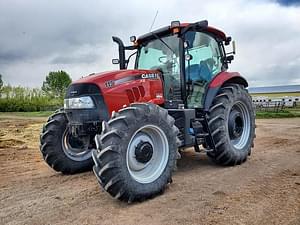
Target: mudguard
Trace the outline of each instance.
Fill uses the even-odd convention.
[[[214,98],[217,94],[220,88],[224,85],[228,83],[234,83],[243,85],[244,87],[248,87],[248,83],[245,78],[241,76],[238,72],[228,72],[224,71],[215,76],[211,82],[209,84],[206,93],[204,103],[204,109],[205,111],[209,111],[209,109],[212,103]]]

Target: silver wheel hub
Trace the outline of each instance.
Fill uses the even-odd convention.
[[[245,147],[248,142],[250,136],[251,126],[250,115],[249,111],[247,107],[243,102],[239,101],[234,104],[230,112],[229,117],[228,124],[229,134],[230,140],[232,144],[236,149],[241,150]]]
[[[90,144],[90,137],[88,136],[83,137],[79,139],[72,136],[68,128],[67,128],[63,135],[62,142],[62,146],[63,150],[67,157],[75,161],[83,161],[89,159],[91,156],[92,150],[93,149],[89,148]]]
[[[130,141],[127,149],[126,158],[127,167],[129,172],[133,179],[140,183],[150,183],[158,179],[163,172],[167,164],[169,156],[169,149],[168,140],[165,134],[162,129],[157,126],[153,125],[145,125],[136,131],[132,137]]]

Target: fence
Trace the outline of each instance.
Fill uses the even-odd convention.
[[[265,112],[279,112],[283,111],[286,106],[286,103],[283,101],[269,101],[265,102],[254,102],[254,104],[256,111]]]

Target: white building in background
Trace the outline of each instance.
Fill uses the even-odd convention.
[[[254,104],[260,106],[273,106],[276,104],[284,104],[285,107],[289,107],[300,106],[300,85],[286,85],[282,86],[278,86],[260,87],[256,87],[250,88],[248,89],[250,94],[251,94],[252,98]]]

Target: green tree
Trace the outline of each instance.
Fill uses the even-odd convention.
[[[1,97],[3,85],[2,75],[0,73],[0,97]]]
[[[0,91],[2,89],[3,85],[2,74],[0,74]]]
[[[72,81],[70,77],[66,72],[61,70],[62,71],[52,72],[48,72],[50,73],[46,76],[46,80],[43,83],[42,90],[48,95],[54,97],[62,98],[64,95],[67,88],[70,84]]]

